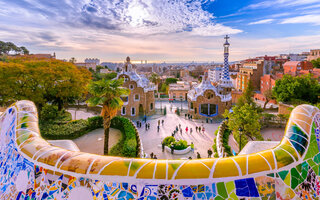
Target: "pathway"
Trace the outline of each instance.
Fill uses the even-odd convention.
[[[104,129],[100,128],[102,129],[97,129],[86,134],[78,138],[73,140],[73,142],[77,145],[81,152],[85,152],[90,153],[103,155],[105,153],[103,152],[104,146]],[[121,133],[120,130],[116,129],[110,128],[109,139],[109,151],[118,142],[121,137]]]

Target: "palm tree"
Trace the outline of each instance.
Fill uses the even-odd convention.
[[[111,120],[117,113],[118,110],[122,108],[123,102],[121,96],[129,94],[130,90],[126,88],[122,87],[123,83],[123,79],[117,79],[111,80],[103,79],[98,81],[92,82],[88,85],[88,90],[92,97],[86,101],[90,107],[91,106],[102,105],[101,115],[103,118],[103,122],[105,138],[104,143],[104,154],[107,155],[108,153],[109,131]]]

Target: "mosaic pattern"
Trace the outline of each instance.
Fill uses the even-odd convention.
[[[124,199],[152,200],[157,199],[212,199],[216,200],[229,199],[320,199],[320,162],[319,143],[320,114],[318,109],[307,105],[299,106],[293,110],[286,129],[286,133],[279,146],[272,149],[253,154],[226,158],[189,160],[164,160],[136,159],[102,156],[87,153],[75,152],[52,146],[39,136],[37,113],[33,103],[28,101],[19,101],[0,116],[0,199]]]

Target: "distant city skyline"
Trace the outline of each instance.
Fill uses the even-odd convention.
[[[225,34],[230,34],[230,62],[252,57],[266,55],[276,55],[282,53],[299,53],[320,48],[320,0],[192,0],[165,0],[72,0],[43,1],[39,0],[0,0],[0,40],[13,42],[19,46],[25,46],[33,53],[56,53],[58,59],[69,59],[74,56],[80,63],[86,58],[98,58],[103,62],[123,62],[128,55],[135,61],[146,60],[150,62],[219,62],[223,62],[223,38]]]

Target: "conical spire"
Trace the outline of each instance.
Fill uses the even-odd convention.
[[[224,65],[222,75],[220,81],[221,88],[222,87],[232,87],[232,83],[230,78],[229,69],[229,64],[228,60],[229,54],[229,49],[230,43],[229,45],[228,39],[230,38],[227,34],[226,37],[224,39],[226,40],[224,44]]]

